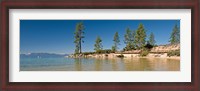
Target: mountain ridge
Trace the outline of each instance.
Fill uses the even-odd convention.
[[[68,54],[64,54],[50,53],[29,53],[27,54],[20,54],[20,57],[23,58],[58,58],[68,56]]]

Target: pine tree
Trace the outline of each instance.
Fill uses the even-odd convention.
[[[131,31],[128,27],[126,30],[126,32],[124,36],[124,40],[125,38],[124,43],[127,44],[130,42],[131,38]]]
[[[112,46],[111,49],[112,52],[116,52],[117,50],[115,46]]]
[[[114,36],[113,42],[114,40],[114,46],[112,47],[113,51],[117,51],[118,47],[119,43],[120,45],[120,41],[119,36],[117,31]]]
[[[135,35],[134,30],[132,34],[131,32],[132,31],[128,28],[127,27],[126,32],[124,36],[124,40],[125,38],[124,42],[126,45],[125,50],[130,50],[134,49],[134,33]]]
[[[83,37],[84,31],[83,33],[84,27],[83,22],[80,22],[76,24],[76,29],[74,33],[75,37],[74,35],[75,39],[75,42],[74,40],[75,46],[75,54],[80,53],[82,52],[81,48],[81,44],[85,41],[83,41],[84,35]]]
[[[135,49],[136,44],[135,41],[135,31],[132,31],[131,43],[132,49]]]
[[[140,23],[137,30],[136,29],[135,38],[134,42],[137,49],[140,49],[144,47],[146,42],[146,29],[145,31],[144,27],[142,23]]]
[[[151,32],[149,39],[149,44],[153,46],[155,46],[156,41],[155,41],[154,37],[155,38],[153,33]]]
[[[94,50],[97,52],[98,52],[103,49],[102,43],[102,39],[98,36],[96,39],[94,46]]]
[[[175,25],[171,34],[169,42],[172,44],[180,43],[180,31],[177,25]]]

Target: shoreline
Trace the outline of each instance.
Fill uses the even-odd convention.
[[[110,59],[121,58],[125,59],[140,58],[146,58],[151,59],[158,58],[173,59],[180,60],[180,56],[172,56],[170,57],[165,54],[167,53],[161,54],[151,54],[151,53],[146,56],[140,56],[140,54],[122,54],[124,53],[120,54],[111,53],[109,54],[96,54],[82,55],[77,56],[71,55],[68,56],[68,58],[106,58]],[[119,55],[123,55],[123,57],[118,57]]]
[[[88,52],[77,54],[73,54],[69,55],[69,57],[74,58],[123,58],[127,59],[136,58],[158,58],[175,59],[179,59],[180,61],[180,44],[175,44],[171,45],[162,45],[151,48],[148,50],[137,49],[137,50],[121,51],[114,51],[116,52],[109,50],[104,50],[101,52]]]

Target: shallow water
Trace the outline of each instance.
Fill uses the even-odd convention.
[[[75,58],[77,59],[69,58],[20,58],[20,71],[180,71],[180,60],[175,59],[159,58],[141,58],[123,59],[118,59],[120,58],[113,59],[109,59],[103,58],[105,59],[86,58]]]

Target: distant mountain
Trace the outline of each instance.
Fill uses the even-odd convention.
[[[58,58],[68,56],[68,54],[62,54],[48,53],[29,53],[27,54],[20,54],[20,57],[25,58]]]

